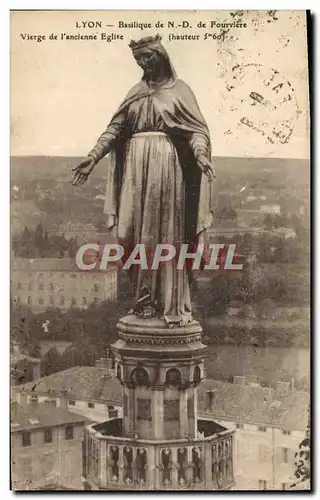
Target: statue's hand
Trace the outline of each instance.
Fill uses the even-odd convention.
[[[202,154],[197,157],[197,164],[200,169],[207,177],[209,181],[213,181],[211,180],[216,177],[216,174],[214,168],[213,168],[211,163],[207,157],[203,154]]]
[[[72,181],[72,184],[76,186],[84,184],[87,180],[94,167],[96,163],[95,159],[91,156],[88,156],[81,161],[79,165],[72,169],[74,173]]]

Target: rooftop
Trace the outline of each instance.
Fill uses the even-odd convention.
[[[259,385],[243,385],[210,379],[206,379],[200,385],[198,394],[199,414],[208,413],[208,398],[207,391],[215,390],[211,415],[218,419],[251,424],[272,426],[280,428],[287,428],[293,430],[304,430],[307,426],[310,397],[307,392],[294,390],[285,395],[280,396],[274,388],[266,388]],[[110,404],[122,405],[122,388],[120,382],[115,378],[106,374],[106,368],[80,366],[68,369],[28,383],[22,387],[27,391],[31,391],[35,394],[48,394],[56,392],[58,394],[61,389],[68,389],[68,398],[73,399],[110,403]],[[21,385],[15,388],[21,392]]]
[[[123,418],[115,418],[107,421],[95,424],[91,427],[96,431],[97,431],[103,436],[108,436],[123,437]],[[197,427],[198,433],[202,434],[202,437],[205,438],[214,434],[220,433],[226,431],[227,429],[221,425],[211,420],[200,419],[199,418],[197,422]]]
[[[34,403],[24,404],[24,405],[15,403],[15,407],[11,412],[11,432],[17,432],[23,430],[28,430],[38,428],[58,426],[68,424],[84,423],[87,421],[84,417],[71,412],[65,409],[44,403]]]
[[[214,390],[214,394],[212,408],[210,412],[215,418],[219,418],[236,422],[259,425],[272,426],[279,428],[287,428],[291,430],[305,430],[307,426],[310,397],[308,393],[303,391],[289,391],[288,395],[284,395],[280,396],[275,389],[262,387],[259,385],[243,385],[207,379],[200,386],[198,395],[199,413],[208,412],[208,400],[207,391]]]
[[[15,389],[20,390],[32,391],[35,394],[43,394],[56,393],[58,396],[61,389],[68,389],[68,398],[73,399],[113,403],[122,404],[122,391],[120,382],[115,378],[106,374],[106,368],[102,368],[83,366],[79,366],[58,372],[23,385],[23,389],[19,386]]]
[[[112,271],[117,269],[117,266],[108,264],[107,269],[100,270],[100,267],[98,261],[95,269],[89,271],[87,270],[81,270],[77,265],[74,259],[64,257],[60,258],[15,258],[11,260],[11,271],[17,271],[46,272],[44,271],[59,272],[88,273],[100,273]]]
[[[10,361],[11,365],[16,364],[23,360],[23,361],[27,361],[34,364],[38,364],[41,363],[41,359],[33,357],[30,356],[25,354],[20,353],[18,354],[12,354],[10,358]]]
[[[83,223],[67,221],[68,222],[62,223],[58,223],[52,224],[52,225],[48,230],[48,232],[57,230],[61,231],[64,230],[68,231],[69,230],[88,230],[92,231],[92,230],[96,231],[97,230],[95,226],[91,223]]]

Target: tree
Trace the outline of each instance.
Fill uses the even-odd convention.
[[[48,251],[49,247],[49,240],[48,233],[49,232],[45,231],[43,243],[43,246],[44,250]]]
[[[259,262],[274,263],[279,261],[278,257],[275,252],[279,252],[278,250],[279,242],[280,238],[278,236],[270,234],[263,234],[258,238],[259,246]]]
[[[78,245],[76,240],[74,239],[70,239],[68,242],[68,257],[73,258],[75,257],[79,248],[79,245]]]
[[[34,233],[34,245],[36,252],[36,254],[41,256],[43,252],[44,248],[44,240],[43,227],[41,223],[37,225],[37,226]]]
[[[19,257],[27,258],[32,257],[34,252],[33,253],[34,248],[33,243],[33,233],[29,230],[27,226],[26,225],[22,233],[18,239],[17,239],[15,247],[16,247],[16,255]]]
[[[30,328],[30,320],[32,316],[32,313],[30,309],[24,306],[16,305],[11,301],[10,316],[10,332],[11,338],[15,340],[18,343],[22,350],[27,352],[29,344],[32,340],[32,331]]]
[[[281,269],[277,270],[277,274],[271,274],[271,271],[267,273],[262,274],[256,282],[253,287],[254,302],[256,303],[270,299],[274,300],[276,302],[286,302],[288,298],[288,280],[285,272]]]
[[[251,282],[250,276],[248,272],[244,272],[242,276],[242,278],[240,282],[240,288],[236,296],[238,298],[243,301],[244,305],[250,304],[254,301],[255,297],[252,281]]]
[[[275,307],[273,299],[267,298],[263,300],[262,300],[257,303],[256,302],[255,309],[256,315],[258,319],[270,319],[274,310]]]
[[[295,470],[294,475],[297,481],[291,485],[291,489],[303,489],[307,490],[310,489],[311,472],[310,453],[310,407],[309,412],[308,424],[305,437],[299,445],[299,451],[294,454],[296,459],[295,464]]]
[[[200,313],[204,316],[219,316],[225,313],[229,304],[230,300],[230,278],[226,274],[222,274],[216,273],[211,281],[208,289],[204,290],[203,289],[198,291],[195,296],[195,301],[198,309]]]
[[[289,223],[289,221],[287,217],[283,215],[275,215],[273,219],[273,224],[274,228],[287,227],[288,227]]]
[[[286,302],[288,285],[287,281],[284,275],[278,274],[278,275],[271,277],[268,281],[268,293],[269,297],[274,299],[277,302]]]
[[[41,345],[38,343],[34,342],[29,346],[28,351],[28,355],[32,357],[40,359],[42,355],[41,350]]]
[[[102,356],[103,350],[100,346],[96,345],[89,340],[91,339],[79,339],[79,341],[74,344],[66,349],[63,354],[61,361],[65,369],[76,366],[94,366],[96,360]]]
[[[272,230],[273,226],[273,220],[270,214],[267,214],[264,218],[264,228],[268,230]]]
[[[32,365],[29,361],[28,359],[22,359],[16,362],[12,368],[12,374],[11,374],[15,384],[20,385],[20,384],[24,384],[32,380],[33,378],[33,372]]]
[[[241,251],[244,255],[246,255],[250,254],[251,251],[252,253],[254,239],[251,233],[245,233],[242,238],[240,245]]]
[[[41,376],[46,376],[55,373],[64,369],[62,362],[62,357],[56,347],[53,347],[43,356],[41,366]]]
[[[21,244],[28,243],[32,240],[32,235],[27,226],[26,225],[21,235],[20,242],[21,240]]]

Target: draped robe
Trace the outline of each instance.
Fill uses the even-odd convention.
[[[98,161],[110,151],[107,175],[106,197],[104,211],[107,215],[109,228],[116,227],[119,242],[131,251],[137,243],[143,243],[150,249],[154,250],[156,243],[167,243],[175,245],[178,249],[183,242],[195,246],[204,231],[211,223],[214,204],[213,183],[209,183],[207,178],[198,167],[196,159],[200,153],[211,159],[211,152],[209,132],[194,95],[189,86],[179,79],[172,79],[164,83],[151,86],[144,80],[132,88],[110,122],[106,130],[100,137],[90,154]],[[176,261],[167,264],[157,271],[152,270],[144,271],[134,266],[131,274],[135,295],[138,300],[142,287],[150,293],[152,301],[162,312],[164,318],[169,325],[177,323],[183,324],[191,315],[191,307],[189,289],[189,282],[186,269],[180,271],[175,268]]]

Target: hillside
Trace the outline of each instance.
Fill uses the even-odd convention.
[[[267,178],[271,176],[275,179],[291,181],[290,182],[307,185],[309,177],[309,160],[298,159],[256,158],[218,157],[213,157],[215,168],[221,179],[227,178],[235,180],[244,180],[248,177],[250,182]],[[57,177],[66,180],[70,178],[71,171],[80,161],[82,157],[67,157],[57,156],[53,157],[45,156],[13,156],[11,159],[11,179],[16,180],[24,178],[34,178]],[[105,177],[106,160],[104,158],[92,173],[93,177]]]
[[[11,157],[12,219],[14,230],[28,226],[35,227],[41,220],[48,227],[55,223],[74,222],[91,222],[96,225],[103,219],[103,209],[106,171],[108,167],[106,159],[102,160],[94,170],[88,182],[80,187],[74,187],[70,182],[72,178],[72,170],[82,158],[71,157],[22,156]],[[287,213],[294,213],[301,205],[305,205],[305,213],[308,213],[309,185],[309,160],[260,158],[215,157],[213,161],[217,174],[217,204],[218,212],[225,209],[229,212],[236,210],[239,218],[245,219],[245,225],[249,227],[253,221],[248,209],[260,211],[260,205],[280,203]]]

